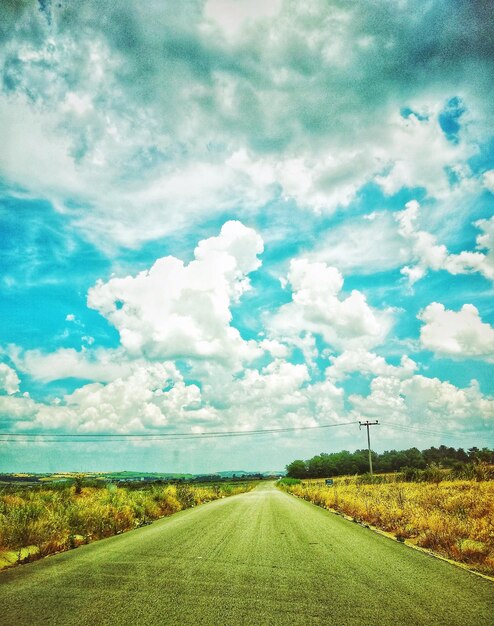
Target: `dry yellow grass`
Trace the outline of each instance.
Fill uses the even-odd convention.
[[[141,489],[130,489],[112,484],[99,487],[83,487],[79,494],[70,486],[56,488],[48,485],[36,489],[12,488],[0,494],[0,569],[11,561],[13,553],[17,555],[17,561],[21,562],[71,548],[84,543],[130,530],[159,518],[196,505],[251,489],[255,483],[230,484],[226,483],[202,487],[185,484],[149,487]]]
[[[326,487],[323,481],[308,481],[284,487],[289,492],[328,509],[334,509],[355,519],[394,534],[397,538],[431,550],[443,556],[463,563],[486,574],[494,575],[494,481],[444,481],[438,484],[418,483],[359,484],[354,480],[336,479],[334,487]]]

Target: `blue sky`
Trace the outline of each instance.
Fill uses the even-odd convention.
[[[228,469],[279,470],[295,458],[367,445],[357,421],[380,419],[372,442],[376,450],[437,445],[494,447],[494,110],[494,28],[491,10],[466,0],[312,2],[229,0],[85,3],[28,0],[2,3],[0,21],[0,316],[0,433],[14,433],[1,442],[0,471],[108,470],[113,469],[200,472]],[[199,437],[210,432],[310,428],[329,424],[333,427],[219,439]],[[179,432],[196,438],[173,440]],[[113,442],[101,434],[121,436]]]

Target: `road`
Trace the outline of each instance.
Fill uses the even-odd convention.
[[[51,625],[160,625],[165,624],[264,625],[397,625],[492,626],[494,622],[494,583],[424,554],[282,492],[271,483],[262,485],[252,492],[213,502],[166,518],[146,527],[0,573],[0,623],[12,626],[47,624]]]

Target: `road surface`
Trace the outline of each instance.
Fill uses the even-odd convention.
[[[272,484],[264,484],[253,491],[182,512],[143,528],[0,573],[0,623],[12,626],[47,624],[51,625],[118,625],[209,624],[234,626],[238,624],[267,625],[395,625],[494,626],[494,583],[412,549],[280,491]]]

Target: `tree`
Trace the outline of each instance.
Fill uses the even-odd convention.
[[[461,448],[457,449],[442,445],[438,448],[434,447],[421,451],[415,447],[401,451],[393,450],[378,454],[371,451],[374,470],[381,472],[400,471],[407,467],[407,471],[418,470],[424,470],[429,467],[435,468],[444,467],[457,467],[458,462],[485,463],[494,463],[494,451],[487,448],[480,449],[476,447],[468,449],[468,454]],[[362,474],[368,472],[368,451],[364,449],[351,453],[345,450],[333,453],[322,453],[305,461],[297,460],[287,465],[288,476],[295,478],[318,478],[343,475]]]
[[[296,478],[306,478],[308,475],[306,464],[303,460],[296,460],[286,466],[287,474],[289,477]]]
[[[81,473],[79,473],[74,475],[74,493],[77,495],[81,494],[83,485],[84,483],[85,475]]]

